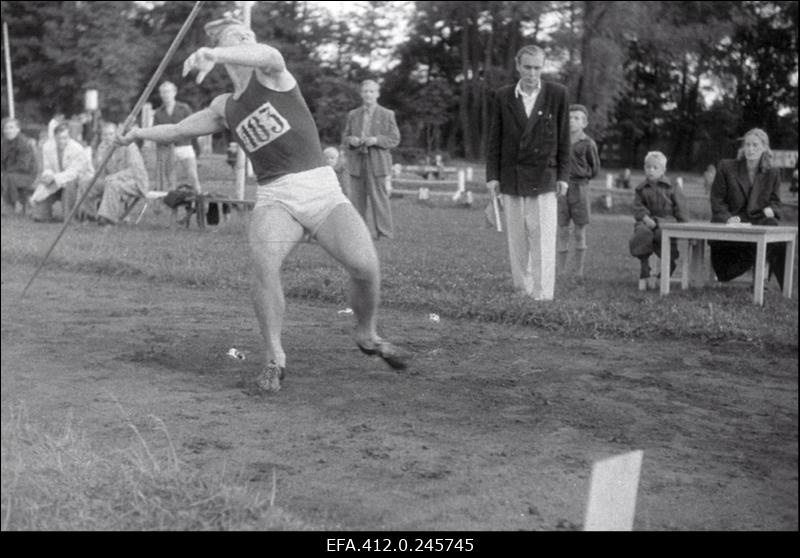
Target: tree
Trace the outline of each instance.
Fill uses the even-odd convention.
[[[572,101],[586,106],[589,112],[589,123],[587,131],[594,138],[602,138],[612,119],[616,104],[625,95],[628,85],[623,67],[629,55],[629,43],[653,32],[653,3],[644,3],[613,1],[581,1],[577,2],[560,2],[554,8],[561,25],[551,38],[558,47],[554,54],[561,52],[562,73]]]
[[[731,154],[738,137],[751,126],[766,128],[774,146],[790,148],[797,146],[797,1],[682,1],[636,2],[558,0],[549,2],[471,1],[363,2],[343,15],[329,12],[323,3],[263,1],[255,4],[251,19],[258,38],[279,48],[303,90],[325,143],[337,143],[345,113],[359,104],[357,85],[367,77],[382,82],[382,103],[396,110],[404,145],[479,159],[484,156],[492,91],[516,80],[514,57],[521,46],[533,42],[543,47],[556,71],[547,77],[566,84],[571,100],[586,105],[591,110],[589,132],[598,143],[605,163],[639,166],[645,150],[660,149],[668,155],[671,169],[694,167]],[[98,88],[106,115],[121,120],[142,90],[193,7],[194,2],[24,2],[4,1],[0,6],[3,20],[10,25],[18,114],[44,122],[56,112],[73,113],[82,109],[83,89]],[[196,108],[207,105],[219,92],[231,89],[225,71],[215,69],[200,86],[181,76],[182,63],[193,50],[208,43],[200,22],[192,27],[163,76],[179,86],[179,97]],[[203,22],[237,10],[235,1],[213,1],[203,4]],[[413,4],[406,41],[395,46],[395,25]],[[150,101],[159,103],[156,91]]]
[[[312,81],[303,89],[318,128],[321,140],[324,144],[339,145],[341,141],[347,113],[360,104],[359,86],[352,81],[333,75],[324,75]]]
[[[195,84],[194,75],[186,78],[182,76],[183,63],[190,54],[202,46],[208,46],[208,39],[204,31],[202,22],[214,20],[228,14],[236,14],[236,3],[231,1],[211,1],[204,3],[201,14],[189,30],[164,71],[161,82],[172,81],[178,88],[178,98],[196,110],[209,104],[213,97],[228,87],[228,78],[223,69],[217,68],[208,75],[201,84]],[[155,71],[191,12],[195,2],[187,1],[161,2],[151,6],[137,5],[136,25],[143,37],[143,41],[148,47],[144,56],[144,74],[135,94],[139,94]],[[159,106],[161,101],[156,88],[148,100],[155,106]]]
[[[731,40],[723,45],[717,52],[717,71],[730,77],[729,83],[733,86],[725,92],[727,96],[734,95],[741,107],[741,115],[736,134],[741,134],[753,127],[765,128],[770,134],[773,144],[797,148],[797,78],[798,70],[797,46],[798,2],[778,2],[742,2],[735,19],[736,27]]]
[[[489,103],[492,91],[513,78],[514,56],[524,40],[532,41],[538,32],[540,20],[549,7],[550,2],[417,2],[409,40],[400,51],[402,62],[394,71],[404,76],[407,83],[423,83],[430,79],[444,78],[458,94],[456,121],[449,128],[448,147],[470,159],[484,157],[488,129]],[[394,82],[403,83],[403,79],[395,78]]]
[[[108,114],[117,118],[131,107],[129,95],[138,88],[143,71],[144,43],[134,24],[136,11],[133,2],[3,2],[2,16],[14,37],[12,57],[18,96],[28,108],[27,117],[45,121],[57,112],[72,113],[82,111],[83,90],[98,89],[102,103]]]
[[[62,2],[2,2],[2,17],[9,25],[13,37],[12,58],[17,96],[27,108],[26,116],[44,123],[56,113],[74,114],[82,110],[83,90],[93,88],[99,91],[104,118],[120,121],[125,118],[157,67],[192,8],[194,2],[171,2],[157,4],[151,7],[135,2],[95,1],[66,1]],[[182,62],[194,48],[206,43],[202,26],[194,25],[167,68],[164,79],[172,80],[182,88],[181,95],[197,102],[204,89],[214,87],[214,76],[200,88],[180,79]],[[203,13],[215,18],[233,6],[233,2],[207,2]]]
[[[700,168],[734,154],[740,135],[751,127],[758,126],[767,129],[774,141],[796,147],[797,105],[796,85],[791,85],[791,76],[797,74],[796,33],[797,3],[747,2],[716,2],[657,2],[650,5],[652,19],[660,22],[647,33],[631,36],[624,68],[625,94],[617,105],[610,137],[615,139],[624,157],[619,163],[627,166],[639,165],[645,151],[658,148],[667,154],[671,168]]]

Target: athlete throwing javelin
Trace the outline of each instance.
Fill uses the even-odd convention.
[[[189,116],[180,122],[143,129],[135,128],[117,138],[119,144],[126,145],[139,139],[165,143],[230,130],[251,161],[258,180],[257,198],[249,226],[249,238],[255,269],[253,296],[254,307],[266,348],[266,364],[253,381],[258,390],[267,393],[279,391],[285,373],[286,357],[281,341],[285,302],[280,276],[281,264],[308,232],[350,275],[350,302],[356,321],[354,335],[356,344],[366,354],[379,356],[394,369],[406,369],[408,354],[378,336],[376,326],[380,292],[379,261],[366,224],[342,192],[333,169],[326,164],[315,123],[294,77],[287,69],[282,54],[273,47],[258,42],[250,29],[237,20],[223,19],[206,24],[205,30],[214,46],[200,48],[187,58],[183,67],[184,76],[197,70],[196,80],[199,84],[216,65],[223,64],[234,86],[234,92],[217,96],[208,107]]]

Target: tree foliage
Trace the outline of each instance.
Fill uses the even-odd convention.
[[[138,88],[142,80],[143,70],[142,60],[147,51],[135,25],[133,2],[96,1],[90,2],[2,2],[2,18],[11,28],[15,73],[14,77],[22,102],[35,117],[45,119],[58,112],[70,113],[82,110],[83,90],[98,89],[103,102],[111,113],[118,114],[130,109],[129,92]]]
[[[258,38],[280,49],[306,96],[325,143],[338,144],[347,111],[359,105],[358,83],[368,77],[382,82],[382,103],[396,111],[405,146],[479,160],[484,155],[492,91],[517,79],[513,57],[521,46],[536,42],[548,52],[548,78],[567,85],[571,102],[580,102],[590,108],[589,132],[598,142],[605,165],[639,166],[645,150],[660,149],[668,155],[671,168],[698,167],[731,155],[738,137],[751,126],[765,127],[776,147],[797,148],[797,1],[670,1],[648,2],[596,1],[478,1],[354,2],[345,13],[333,12],[323,3],[299,1],[256,1],[251,22]],[[45,121],[57,112],[80,112],[85,88],[98,88],[106,117],[121,120],[141,93],[192,8],[190,1],[159,2],[3,1],[0,10],[11,31],[11,55],[18,112],[29,120]],[[179,97],[198,109],[231,86],[224,71],[217,68],[200,86],[180,75],[184,58],[206,42],[201,23],[238,10],[236,1],[206,1],[202,11],[163,76],[179,85]],[[408,16],[408,33],[398,38],[397,21]],[[150,101],[160,103],[156,92]]]

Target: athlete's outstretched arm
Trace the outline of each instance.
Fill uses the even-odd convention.
[[[224,120],[219,113],[211,108],[207,108],[189,116],[176,124],[168,124],[145,128],[134,127],[124,135],[118,135],[116,141],[119,145],[127,145],[137,140],[149,140],[159,143],[173,143],[223,131],[225,127]]]

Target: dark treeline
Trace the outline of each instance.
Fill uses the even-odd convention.
[[[514,54],[523,44],[538,43],[549,52],[549,78],[567,85],[572,101],[586,105],[591,112],[589,133],[598,140],[605,166],[639,166],[646,151],[659,148],[670,158],[670,168],[697,169],[733,153],[737,138],[754,126],[766,128],[775,148],[797,149],[797,2],[662,1],[654,2],[555,1],[551,2],[460,1],[366,2],[363,9],[343,16],[332,15],[321,2],[256,2],[251,21],[259,39],[279,47],[302,86],[326,143],[337,143],[347,110],[359,104],[357,84],[368,76],[383,81],[382,103],[396,110],[406,154],[443,153],[476,161],[483,157],[492,90],[515,79]],[[99,89],[105,118],[121,120],[127,115],[191,9],[193,2],[2,2],[2,19],[9,25],[17,113],[26,120],[44,122],[57,113],[80,113],[85,89]],[[179,97],[199,109],[228,86],[224,72],[214,71],[201,86],[180,77],[182,60],[204,42],[202,23],[236,9],[236,2],[205,2],[202,14],[164,75],[180,86]],[[395,27],[408,19],[408,32],[398,45]],[[6,81],[3,67],[2,112],[7,115]]]

